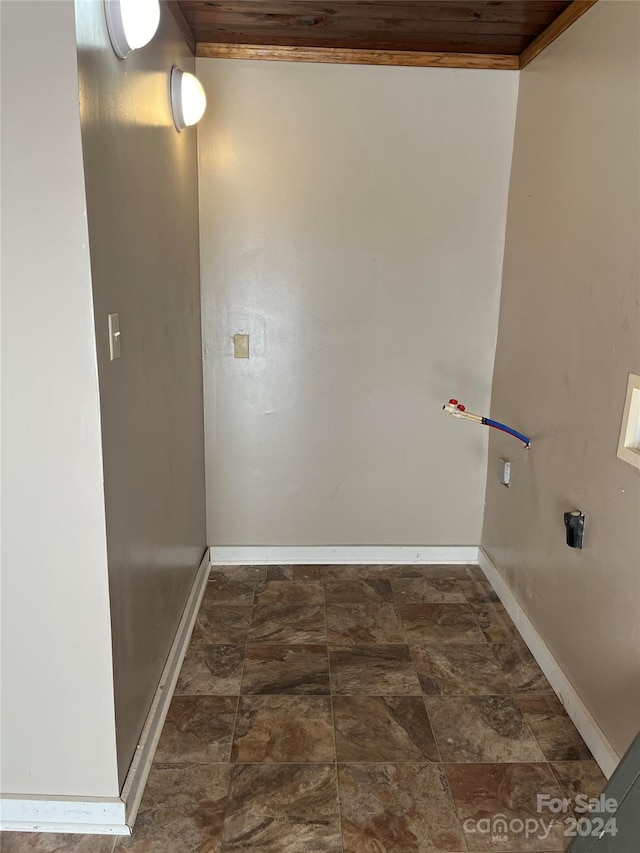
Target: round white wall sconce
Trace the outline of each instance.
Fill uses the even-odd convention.
[[[171,72],[170,88],[171,92],[171,103],[174,122],[177,130],[182,131],[185,127],[195,125],[202,117],[206,108],[206,97],[203,87],[195,76],[182,70],[173,65]]]
[[[150,42],[157,30],[160,19],[160,7],[159,0],[104,0],[105,14],[109,36],[115,53],[119,58],[124,59],[134,50],[141,48]]]

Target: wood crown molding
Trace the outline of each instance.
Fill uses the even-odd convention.
[[[192,54],[196,56],[196,41],[193,33],[185,17],[178,0],[164,0],[168,8],[181,31],[184,38]]]
[[[514,70],[520,68],[518,55],[474,54],[437,52],[372,50],[361,49],[312,47],[228,44],[224,43],[201,43],[196,45],[196,56],[203,58],[245,59],[321,63],[379,65],[454,68]]]
[[[522,52],[519,57],[521,69],[525,67],[560,35],[598,1],[596,0],[573,0],[572,4],[563,12],[526,48]]]

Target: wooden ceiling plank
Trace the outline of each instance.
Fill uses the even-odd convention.
[[[367,50],[357,50],[334,48],[314,48],[282,46],[198,43],[196,56],[206,58],[254,59],[278,61],[288,61],[345,64],[392,65],[422,67],[468,68],[483,69],[517,70],[519,66],[518,57],[492,54],[472,54],[441,52]]]
[[[550,44],[590,8],[595,4],[598,0],[573,0],[570,6],[563,12],[529,45],[520,53],[520,67],[524,68]]]
[[[531,40],[527,37],[488,35],[479,36],[467,35],[395,33],[391,32],[385,34],[347,33],[339,34],[317,31],[306,33],[274,33],[270,31],[251,29],[242,30],[213,28],[199,30],[197,42],[228,44],[260,44],[297,47],[330,47],[367,49],[432,51],[439,52],[473,53],[482,52],[494,54],[520,55]]]
[[[334,9],[298,8],[287,10],[275,6],[271,11],[254,9],[236,8],[227,10],[209,9],[205,7],[199,7],[192,10],[183,10],[190,23],[262,23],[285,24],[289,21],[321,19],[330,20],[339,25],[366,25],[369,20],[383,21],[390,25],[399,22],[405,22],[411,25],[445,25],[460,26],[464,25],[528,27],[541,29],[550,23],[566,6],[566,4],[556,12],[534,13],[475,14],[469,8],[467,14],[451,15],[418,14],[390,15],[376,9],[366,16],[346,13],[354,11],[350,9],[337,15]]]
[[[548,23],[569,5],[572,0],[554,0],[548,3],[537,0],[504,0],[495,2],[479,0],[451,0],[406,2],[402,0],[394,2],[357,2],[329,0],[323,3],[306,0],[263,0],[237,0],[211,5],[205,0],[181,0],[181,4],[188,18],[195,13],[206,13],[214,17],[237,14],[256,15],[283,15],[300,16],[328,14],[336,18],[375,18],[469,22],[467,21],[514,23],[531,21],[541,25]]]
[[[224,31],[227,27],[248,30],[253,27],[263,30],[287,30],[313,31],[320,29],[334,33],[351,32],[372,33],[399,30],[409,31],[416,36],[421,33],[437,33],[528,36],[535,37],[551,22],[548,15],[542,23],[485,21],[479,20],[458,21],[390,19],[379,17],[364,18],[360,19],[334,16],[326,14],[302,15],[264,15],[241,13],[218,14],[211,16],[206,12],[198,10],[190,15],[190,24],[196,32],[218,28]]]
[[[503,37],[498,36],[478,38],[468,37],[431,37],[417,38],[407,34],[401,34],[397,39],[391,36],[374,38],[358,35],[338,37],[318,34],[294,38],[252,31],[222,34],[217,30],[202,33],[198,36],[198,43],[225,44],[270,44],[275,46],[335,48],[395,51],[449,52],[456,53],[483,53],[519,56],[529,42],[529,38]]]

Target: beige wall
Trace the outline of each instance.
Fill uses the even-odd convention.
[[[453,393],[481,411],[489,405],[517,89],[517,73],[197,60],[198,74],[208,94],[209,108],[197,131],[199,140],[208,529],[211,545],[479,544],[486,473],[487,434],[443,415],[442,404]],[[232,358],[232,335],[249,332],[252,358],[245,361]]]
[[[205,546],[202,378],[200,319],[196,139],[194,128],[178,134],[172,123],[168,93],[171,64],[193,71],[194,61],[164,3],[160,29],[150,44],[120,62],[110,47],[100,0],[80,0],[77,9],[80,97],[101,400],[110,591],[112,619],[119,779],[124,779]],[[117,362],[108,361],[107,314],[119,312],[123,355]]]
[[[492,435],[483,544],[615,750],[621,755],[640,726],[640,472],[615,457],[628,372],[640,373],[640,318],[639,243],[640,3],[600,1],[521,74],[492,408],[492,414],[533,436],[533,448],[528,454],[503,435]],[[564,543],[563,511],[578,508],[587,514],[584,551],[571,551]],[[501,453],[514,461],[512,488],[499,486],[494,471]]]
[[[3,793],[110,797],[118,794],[99,409],[98,387],[78,105],[74,8],[71,2],[2,2],[2,343],[2,757],[1,786]],[[29,33],[27,51],[21,33]]]

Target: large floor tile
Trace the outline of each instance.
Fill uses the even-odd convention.
[[[466,570],[467,574],[470,579],[475,580],[486,581],[487,579],[482,569],[477,565],[466,565]]]
[[[329,694],[329,671],[327,649],[326,645],[301,645],[258,644],[247,646],[246,656],[241,691],[242,695],[257,694],[301,694],[314,695]]]
[[[191,645],[185,657],[176,688],[176,695],[230,695],[237,694],[239,690],[244,654],[244,646],[228,645]]]
[[[212,570],[209,577],[203,600],[202,607],[206,609],[211,606],[222,604],[227,604],[251,606],[253,602],[256,583],[254,580],[238,579],[220,571]]]
[[[266,581],[256,585],[255,605],[290,605],[294,604],[319,605],[324,605],[324,591],[323,584],[319,581]]]
[[[480,694],[492,695],[510,693],[509,688],[489,646],[481,643],[457,643],[428,644],[412,647],[412,653],[423,692],[428,695],[446,694],[451,695]]]
[[[222,846],[222,832],[226,808],[229,776],[229,764],[188,765],[175,766],[154,764],[151,771],[131,837],[117,841],[114,853],[184,853],[188,851],[202,851],[208,853],[220,853]]]
[[[412,644],[429,643],[460,642],[485,643],[486,641],[471,609],[468,604],[411,604],[399,606],[399,611],[405,630],[408,642]]]
[[[266,565],[229,565],[225,566],[216,566],[212,567],[210,575],[224,576],[230,580],[237,581],[251,581],[255,582],[265,580],[267,569]]]
[[[222,853],[251,850],[257,853],[338,853],[342,851],[335,765],[308,765],[245,764],[233,766]]]
[[[347,647],[330,647],[331,688],[334,695],[356,694],[377,695],[421,695],[420,687],[408,647],[404,645],[370,645]]]
[[[190,644],[242,644],[246,642],[249,629],[252,608],[248,606],[224,605],[202,607],[197,616]]]
[[[453,564],[427,565],[386,565],[362,566],[362,577],[373,578],[385,578],[391,580],[409,578],[421,578],[442,580],[446,579],[465,580],[469,579],[466,566]]]
[[[607,781],[595,760],[581,760],[577,761],[551,761],[550,765],[564,795],[569,798],[575,803],[575,798],[580,795],[593,799],[600,795]]]
[[[524,693],[553,694],[553,690],[529,649],[522,643],[513,643],[511,644],[492,644],[492,648],[505,676],[506,680],[513,694]]]
[[[333,701],[336,738],[337,761],[342,762],[374,762],[439,761],[439,756],[432,730],[422,698],[417,696],[386,697],[382,696],[334,696]]]
[[[485,637],[489,643],[505,643],[522,642],[518,632],[502,604],[479,602],[481,603],[471,602],[471,607]]]
[[[324,580],[335,580],[339,581],[354,580],[360,579],[364,576],[362,571],[365,567],[361,565],[345,564],[327,565],[321,567],[322,569],[321,573]]]
[[[344,853],[442,853],[461,853],[466,850],[461,828],[441,764],[348,764],[339,766],[340,801],[343,825]]]
[[[397,644],[405,644],[406,640],[404,630],[395,606],[391,604],[343,604],[339,605],[327,605],[326,609],[328,638],[329,644],[340,645],[351,645],[376,643]]]
[[[174,696],[169,708],[154,760],[159,763],[215,763],[229,761],[237,706],[237,696]]]
[[[508,696],[466,696],[460,697],[428,696],[425,701],[436,739],[443,761],[448,762],[505,762],[524,761],[535,762],[544,760],[544,756],[514,699]]]
[[[545,851],[562,850],[565,842],[563,815],[555,815],[548,810],[538,810],[538,795],[545,794],[554,798],[562,796],[560,790],[547,765],[535,763],[517,763],[513,764],[466,764],[446,765],[446,771],[464,831],[469,851]]]
[[[327,604],[389,603],[394,603],[393,591],[390,582],[384,579],[360,579],[339,581],[325,580],[326,598]]]
[[[112,836],[47,833],[13,832],[0,832],[0,850],[4,853],[64,853],[107,853],[111,853],[116,839]]]
[[[313,581],[322,581],[324,577],[323,572],[324,567],[316,565],[269,565],[266,570],[266,580]]]
[[[253,609],[251,624],[248,637],[250,643],[258,643],[277,642],[282,644],[295,643],[327,643],[327,635],[325,609],[323,605],[301,605],[257,604]]]
[[[558,698],[554,694],[545,696],[523,696],[517,697],[518,704],[525,716],[547,760],[585,760],[593,758],[590,752]]]
[[[464,604],[466,600],[464,594],[460,591],[459,586],[463,582],[449,578],[444,579],[427,577],[419,578],[400,578],[392,581],[393,591],[399,604],[426,603],[435,603]]]
[[[335,761],[335,750],[330,697],[284,696],[241,696],[233,743],[232,761],[242,763],[261,762],[320,763]]]
[[[468,581],[462,582],[459,588],[464,594],[467,601],[471,603],[499,603],[499,597],[489,582],[485,579],[472,578]]]

